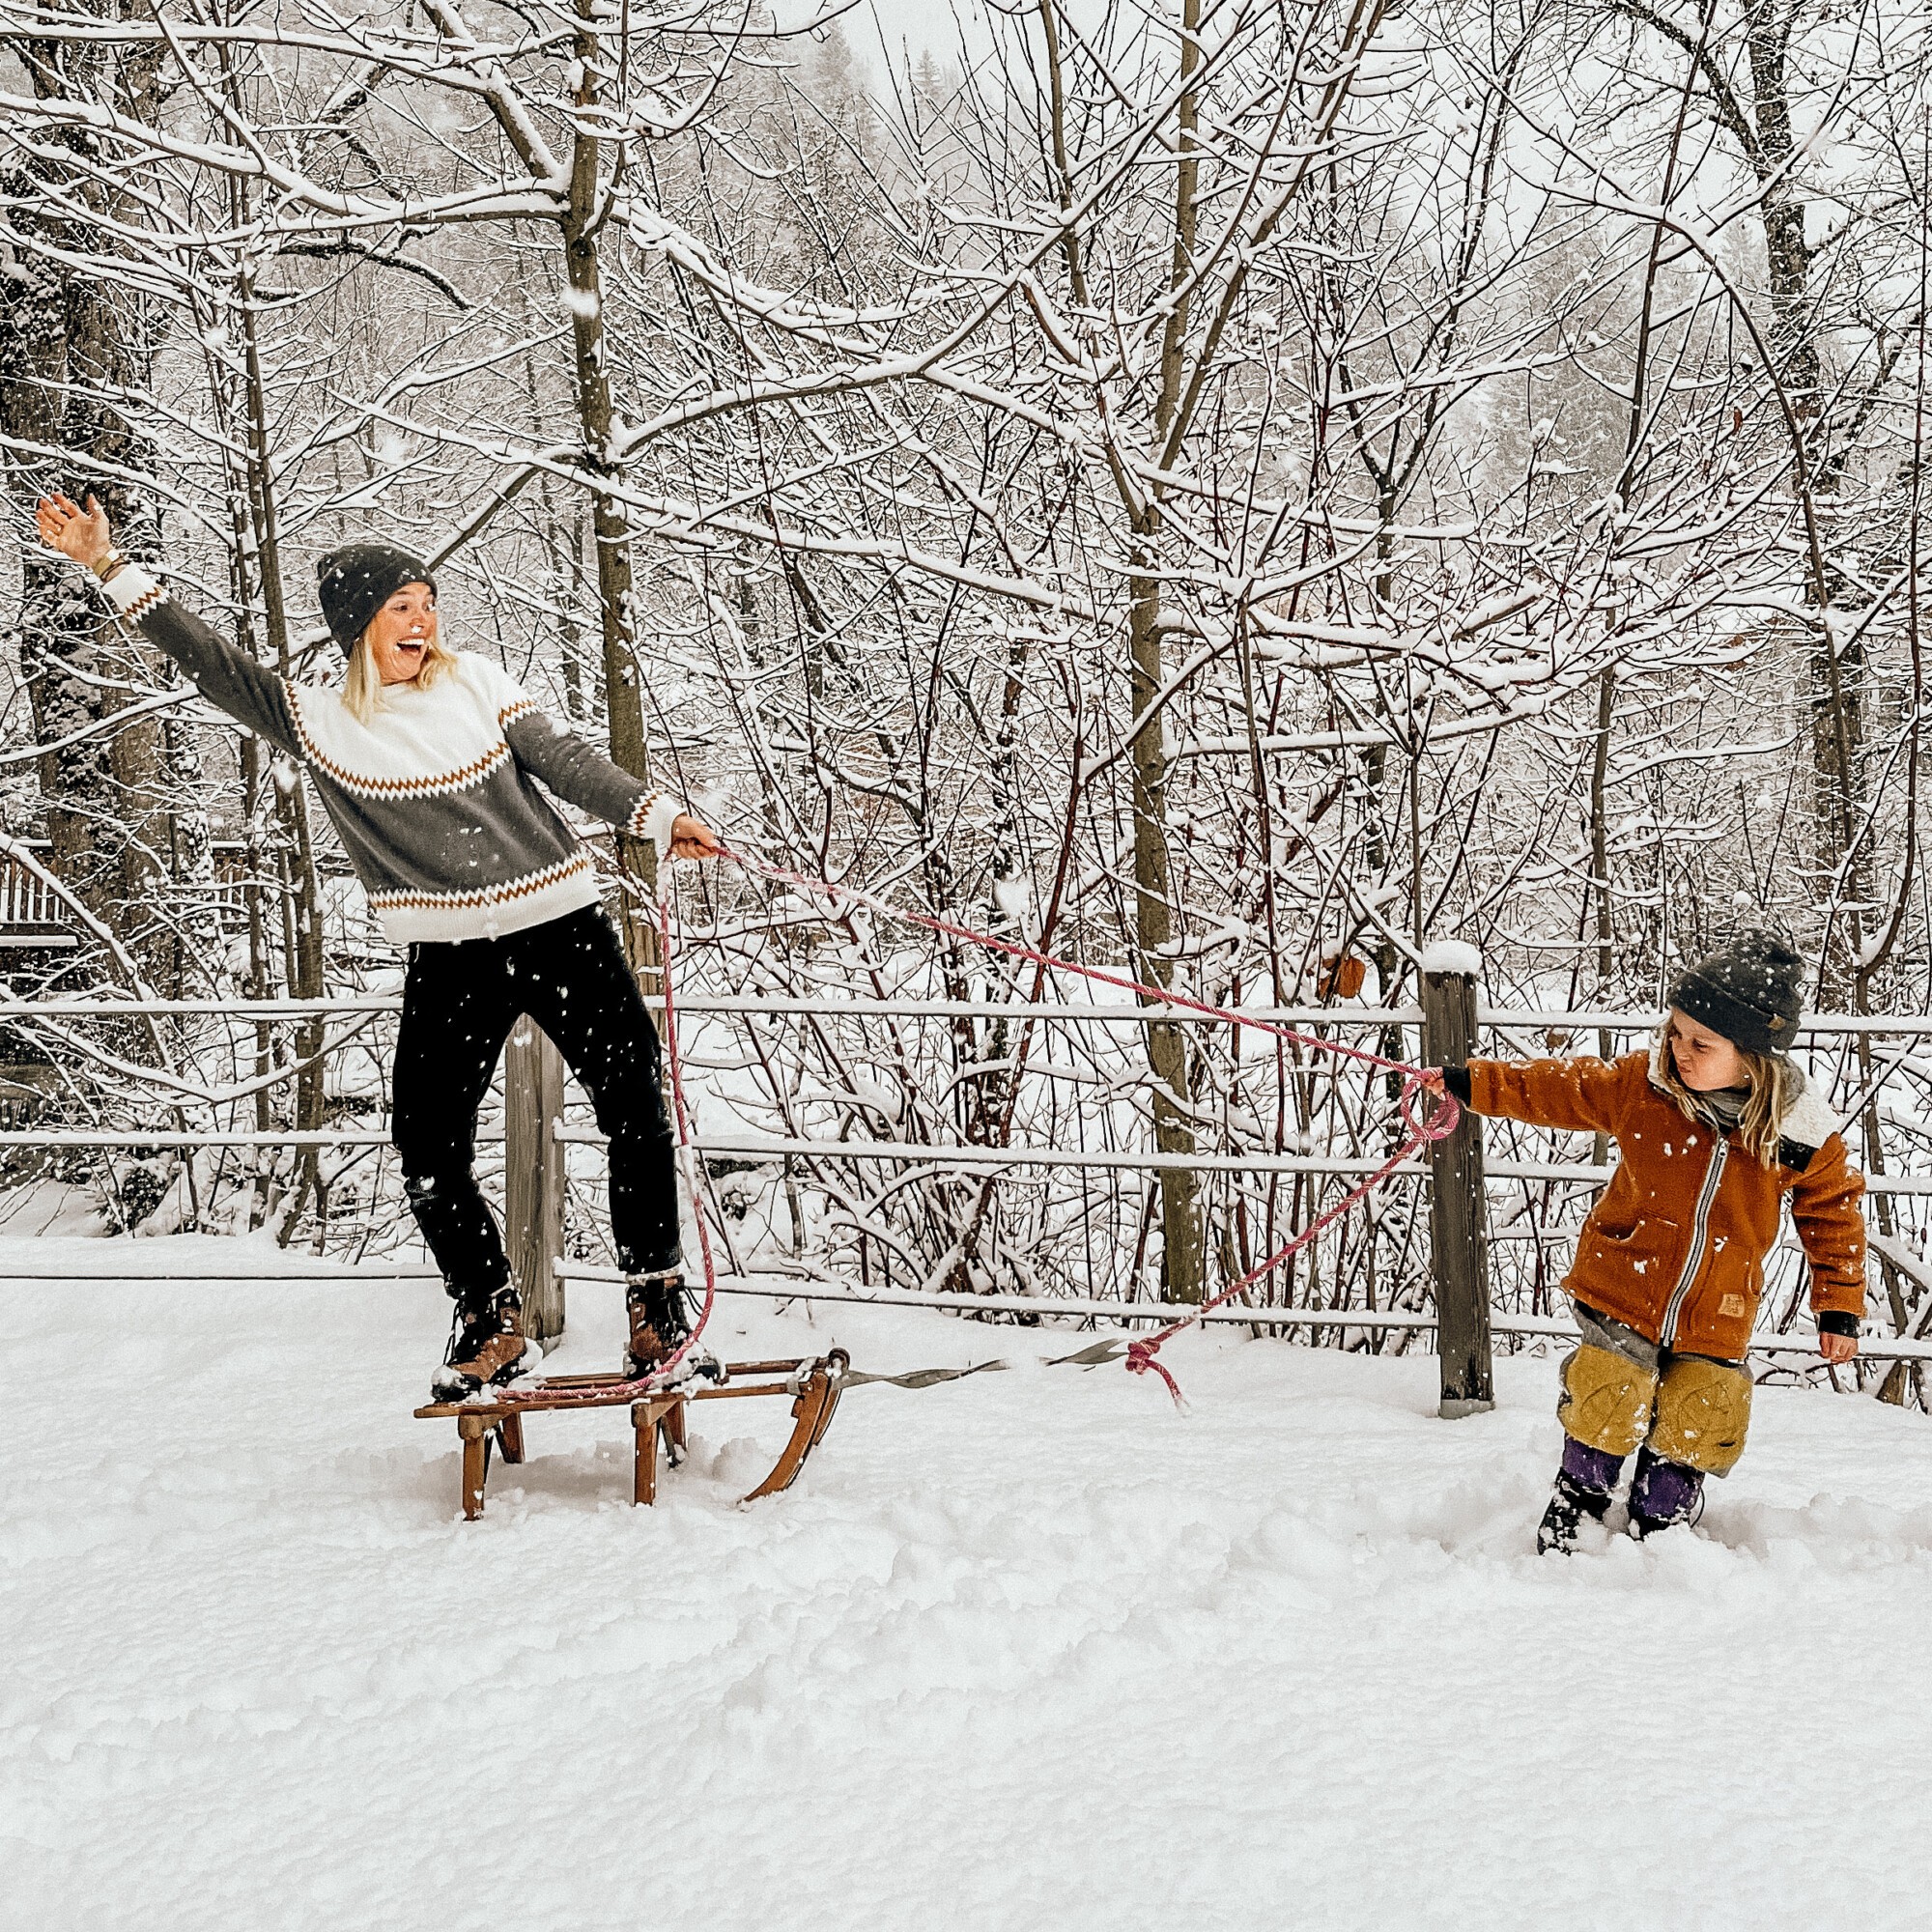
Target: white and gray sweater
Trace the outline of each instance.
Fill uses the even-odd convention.
[[[359,724],[333,688],[291,684],[225,640],[135,565],[122,565],[103,586],[120,614],[181,666],[209,700],[306,769],[388,937],[398,945],[500,937],[594,904],[600,895],[589,853],[531,779],[537,779],[560,799],[636,837],[652,837],[664,849],[681,804],[620,770],[583,741],[550,721],[505,671],[473,653],[456,653],[457,667],[430,687],[389,685],[371,724]]]

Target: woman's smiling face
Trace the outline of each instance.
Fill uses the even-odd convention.
[[[364,634],[383,685],[413,682],[420,671],[428,647],[437,640],[438,627],[435,593],[426,582],[405,584],[389,596],[371,620]]]

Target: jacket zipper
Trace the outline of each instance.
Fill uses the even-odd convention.
[[[1701,1268],[1713,1203],[1727,1161],[1729,1147],[1728,1138],[1720,1133],[1715,1137],[1713,1151],[1694,1211],[1690,1253],[1667,1306],[1660,1339],[1662,1348],[1673,1348],[1683,1306]]]

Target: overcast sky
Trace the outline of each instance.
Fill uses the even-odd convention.
[[[902,62],[908,49],[914,58],[927,49],[942,57],[955,55],[963,36],[969,44],[985,44],[986,0],[862,0],[839,17],[839,24],[855,53],[877,72],[888,54],[895,67]],[[781,21],[807,18],[826,11],[824,0],[791,0],[774,10]]]
[[[895,57],[903,44],[946,54],[957,47],[963,30],[969,40],[982,41],[985,33],[985,7],[982,0],[870,0],[848,16],[848,35],[855,47],[887,41]]]

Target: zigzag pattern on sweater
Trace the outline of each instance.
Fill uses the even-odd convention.
[[[412,799],[446,795],[478,785],[514,756],[507,740],[502,740],[460,767],[419,777],[386,778],[355,772],[330,756],[321,748],[302,714],[301,694],[290,687],[290,709],[305,760],[319,773],[356,796],[389,799]]]
[[[169,601],[167,593],[159,584],[152,584],[118,613],[129,624],[135,624]]]
[[[369,902],[373,910],[460,911],[480,909],[523,899],[543,892],[591,868],[592,863],[590,852],[581,848],[568,857],[539,870],[496,885],[442,893],[421,888],[384,889],[369,892]]]
[[[638,801],[624,829],[628,837],[640,839],[648,837],[648,827],[651,814],[665,795],[662,789],[650,791]]]

